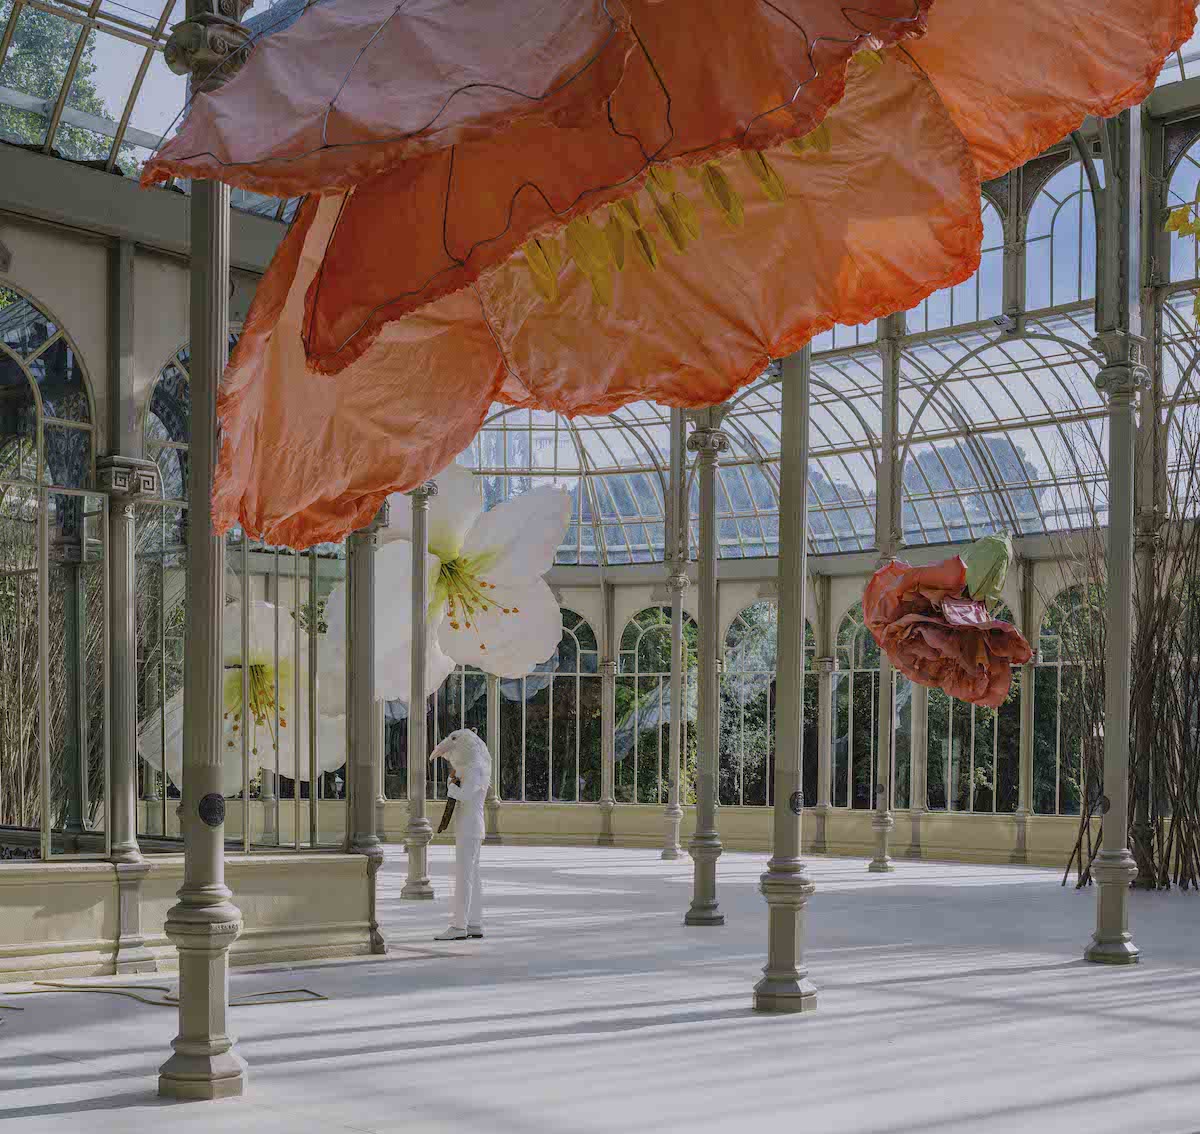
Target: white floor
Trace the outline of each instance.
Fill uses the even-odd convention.
[[[765,907],[756,887],[763,857],[728,854],[720,862],[724,928],[686,929],[680,924],[690,886],[690,860],[665,864],[651,852],[593,849],[484,848],[488,938],[467,944],[434,945],[430,937],[445,924],[450,851],[435,848],[431,867],[439,899],[431,904],[402,902],[403,853],[389,851],[381,904],[392,952],[387,957],[234,975],[233,993],[306,986],[329,997],[326,1002],[233,1008],[235,1030],[252,1075],[246,1098],[217,1103],[169,1104],[156,1100],[154,1073],[174,1033],[175,1013],[114,996],[70,993],[5,999],[25,1011],[0,1010],[0,1127],[5,1131],[308,1134],[349,1131],[505,1134],[660,1134],[709,1131],[901,1132],[1194,1134],[1200,1127],[1200,895],[1132,895],[1132,923],[1145,960],[1135,969],[1105,969],[1080,961],[1093,916],[1094,894],[1060,888],[1054,871],[902,862],[892,877],[868,875],[861,860],[817,859],[811,864],[819,889],[809,908],[810,966],[821,995],[816,1015],[762,1018],[749,1011],[750,991],[764,957]]]

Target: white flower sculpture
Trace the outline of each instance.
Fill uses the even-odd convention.
[[[561,611],[542,575],[549,569],[569,523],[572,499],[567,491],[548,485],[517,496],[484,513],[476,476],[454,464],[436,475],[437,493],[429,501],[426,565],[429,602],[426,695],[435,692],[458,663],[502,677],[522,676],[555,653],[562,635]],[[399,493],[390,498],[390,526],[380,532],[380,547],[376,555],[376,695],[379,699],[408,701],[410,694],[411,588],[412,551],[411,500]],[[331,641],[345,643],[345,586],[341,584],[332,591],[325,611]],[[328,707],[344,711],[331,692]]]
[[[261,769],[306,782],[310,772],[308,734],[309,691],[307,677],[302,677],[298,703],[296,698],[295,671],[297,652],[303,667],[308,659],[308,635],[301,629],[298,633],[290,616],[281,611],[278,629],[279,652],[276,656],[276,608],[270,603],[254,600],[250,606],[246,659],[249,693],[248,704],[243,705],[242,606],[240,601],[226,605],[223,621],[224,672],[222,690],[222,723],[223,787],[226,795],[235,795],[243,789],[243,734],[249,732],[249,776],[253,780]],[[168,700],[162,722],[156,713],[140,725],[138,741],[139,755],[155,768],[164,771],[177,786],[182,786],[183,689]],[[318,773],[334,770],[346,762],[346,724],[344,715],[327,711],[323,689],[318,685]],[[335,688],[345,680],[343,671],[339,681],[329,678]],[[297,737],[299,741],[299,768],[296,764]],[[278,715],[276,711],[276,683],[278,687]]]

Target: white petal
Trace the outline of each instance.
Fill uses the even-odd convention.
[[[488,611],[472,615],[470,627],[461,616],[457,631],[447,619],[442,621],[438,637],[443,650],[457,663],[474,666],[501,677],[518,676],[529,672],[538,664],[553,656],[559,645],[562,633],[561,611],[548,585],[542,579],[535,579],[531,585],[498,587],[491,593]],[[516,613],[503,614],[504,607]]]
[[[410,695],[410,661],[412,614],[411,583],[412,545],[408,540],[399,539],[379,548],[375,557],[375,577],[376,695],[378,699],[407,701]],[[336,717],[347,712],[345,696],[346,582],[341,582],[331,591],[326,607],[327,633],[321,641],[319,655],[319,702],[322,713]],[[435,692],[454,665],[437,649],[437,615],[427,619],[427,684],[429,692]],[[441,563],[434,555],[425,556],[427,594],[432,598]]]
[[[557,487],[544,486],[510,499],[480,517],[468,534],[463,549],[464,557],[487,556],[487,563],[481,570],[482,578],[497,584],[527,585],[544,574],[551,567],[570,520],[572,501],[569,493]]]
[[[477,479],[473,473],[453,463],[433,477],[438,493],[429,500],[428,550],[444,561],[454,559],[461,553],[466,536],[482,511],[482,499]]]

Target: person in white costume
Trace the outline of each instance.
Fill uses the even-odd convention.
[[[440,941],[482,938],[482,895],[479,868],[480,849],[485,833],[485,800],[491,777],[492,757],[486,745],[475,732],[469,729],[460,729],[451,733],[436,746],[430,757],[431,762],[441,757],[448,761],[454,771],[447,788],[448,797],[455,802],[456,876],[449,928],[434,939]]]

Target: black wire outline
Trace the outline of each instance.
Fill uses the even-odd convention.
[[[432,274],[417,287],[391,297],[372,308],[336,349],[317,354],[309,350],[325,264],[325,254],[313,282],[308,324],[301,335],[307,357],[315,362],[339,356],[386,308],[421,294],[443,277],[465,267],[477,250],[501,239],[510,231],[519,195],[529,188],[540,197],[553,217],[559,218],[573,211],[585,197],[619,190],[643,176],[676,137],[671,119],[671,95],[647,47],[630,18],[630,28],[666,99],[667,139],[650,154],[638,136],[619,130],[612,116],[612,96],[607,101],[608,122],[615,136],[634,140],[642,154],[644,163],[622,180],[583,190],[562,209],[557,209],[537,183],[526,181],[512,191],[503,229],[493,235],[477,239],[461,257],[454,254],[448,246],[449,215],[457,144],[448,147],[447,185],[443,199],[442,246],[451,263]],[[209,150],[173,160],[184,162],[207,156],[224,168],[297,162],[324,151],[389,144],[409,139],[431,128],[459,93],[478,88],[496,89],[533,102],[545,101],[582,77],[598,61],[617,33],[617,24],[609,8],[609,0],[600,0],[601,10],[610,22],[609,33],[593,55],[573,74],[539,97],[497,84],[474,82],[452,90],[430,122],[419,130],[369,141],[330,143],[325,141],[329,115],[362,57],[396,15],[401,13],[412,0],[401,0],[356,55],[327,108],[322,125],[323,145],[300,154],[240,162],[224,162]],[[911,16],[892,16],[844,4],[839,10],[843,19],[859,33],[848,38],[826,34],[810,40],[802,24],[772,0],[757,0],[796,28],[803,40],[810,73],[799,81],[788,99],[755,115],[736,135],[711,141],[707,145],[673,155],[676,159],[730,145],[743,149],[750,133],[759,122],[794,104],[803,90],[821,76],[814,57],[817,46],[826,43],[852,47],[875,34],[856,19],[864,16],[894,26],[920,22],[923,0],[912,0]],[[285,22],[284,17],[260,32],[236,52],[248,55],[256,44]],[[346,207],[353,193],[345,192],[326,244],[326,254],[332,245]],[[171,129],[192,103],[193,93],[167,130]],[[304,12],[324,0],[308,0]],[[209,76],[224,67],[224,62],[211,69]]]

